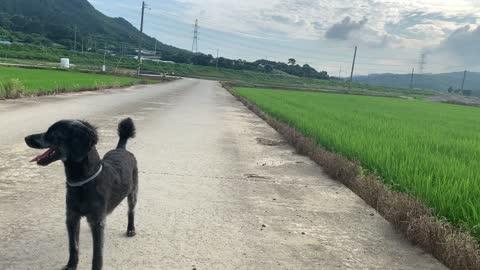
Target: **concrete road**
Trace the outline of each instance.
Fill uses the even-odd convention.
[[[125,238],[127,220],[125,202],[107,219],[105,258],[105,269],[364,269],[444,269],[440,263],[406,241],[378,214],[344,186],[330,179],[309,159],[296,154],[273,129],[245,108],[215,82],[185,79],[171,83],[122,89],[0,102],[0,269],[60,269],[67,261],[67,239],[64,221],[65,187],[62,164],[58,162],[45,168],[27,162],[39,152],[28,148],[23,143],[24,135],[45,130],[54,121],[65,118],[87,119],[99,127],[101,138],[98,147],[102,154],[116,145],[116,124],[124,116],[132,116],[136,122],[139,135],[126,146],[137,155],[140,169],[140,189],[137,216],[137,237]],[[81,256],[79,269],[89,269],[91,264],[91,239],[88,227],[83,219],[80,243]]]

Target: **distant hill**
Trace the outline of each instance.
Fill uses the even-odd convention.
[[[414,87],[417,88],[431,89],[446,92],[449,87],[460,90],[463,77],[463,72],[451,72],[453,73],[430,74],[414,75]],[[372,74],[368,76],[354,76],[354,82],[367,83],[375,85],[380,85],[394,87],[409,87],[411,76],[408,74],[386,74]],[[480,95],[480,72],[468,72],[465,83],[464,89],[471,90],[473,91],[475,95]]]
[[[0,39],[45,45],[60,45],[71,50],[74,46],[75,27],[77,31],[77,50],[80,50],[83,41],[85,49],[104,48],[106,43],[110,48],[119,51],[123,48],[123,43],[128,45],[132,50],[138,47],[138,40],[139,32],[136,28],[123,18],[111,18],[98,11],[86,0],[0,0]],[[176,55],[184,55],[188,57],[193,55],[191,52],[173,47],[159,42],[157,46],[159,52],[167,56]],[[153,50],[156,39],[143,34],[144,48]]]

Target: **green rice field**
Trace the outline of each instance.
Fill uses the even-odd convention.
[[[90,90],[109,87],[117,87],[140,83],[141,79],[86,73],[57,70],[27,69],[10,67],[0,67],[0,98],[9,97],[14,97],[20,94],[26,95],[45,94],[62,91]]]
[[[359,161],[364,169],[380,176],[395,190],[408,193],[418,198],[431,208],[439,218],[445,218],[451,223],[467,229],[480,240],[480,112],[479,108],[403,99],[319,93],[263,89],[235,88],[234,91],[258,106],[265,112],[278,119],[288,123],[316,141],[328,150],[339,153],[350,159]]]

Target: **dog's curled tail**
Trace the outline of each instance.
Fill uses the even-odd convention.
[[[135,131],[135,126],[132,119],[130,118],[126,118],[121,121],[118,126],[118,130],[119,140],[117,147],[117,149],[125,149],[126,147],[127,142],[129,138],[134,138],[136,130]]]

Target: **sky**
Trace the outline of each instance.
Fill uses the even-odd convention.
[[[436,73],[466,70],[473,71],[480,71],[480,0],[392,0],[388,1],[368,0],[149,0],[145,16],[144,32],[164,43],[188,50],[192,50],[193,29],[194,21],[198,18],[199,28],[198,51],[216,56],[218,50],[220,56],[235,59],[255,60],[264,59],[287,62],[290,57],[296,59],[298,64],[307,64],[336,76],[346,76],[350,74],[355,45],[358,49],[355,70],[356,76],[375,73],[410,73],[414,67],[416,73]],[[110,17],[123,17],[138,28],[140,21],[141,0],[88,0],[99,10]]]

